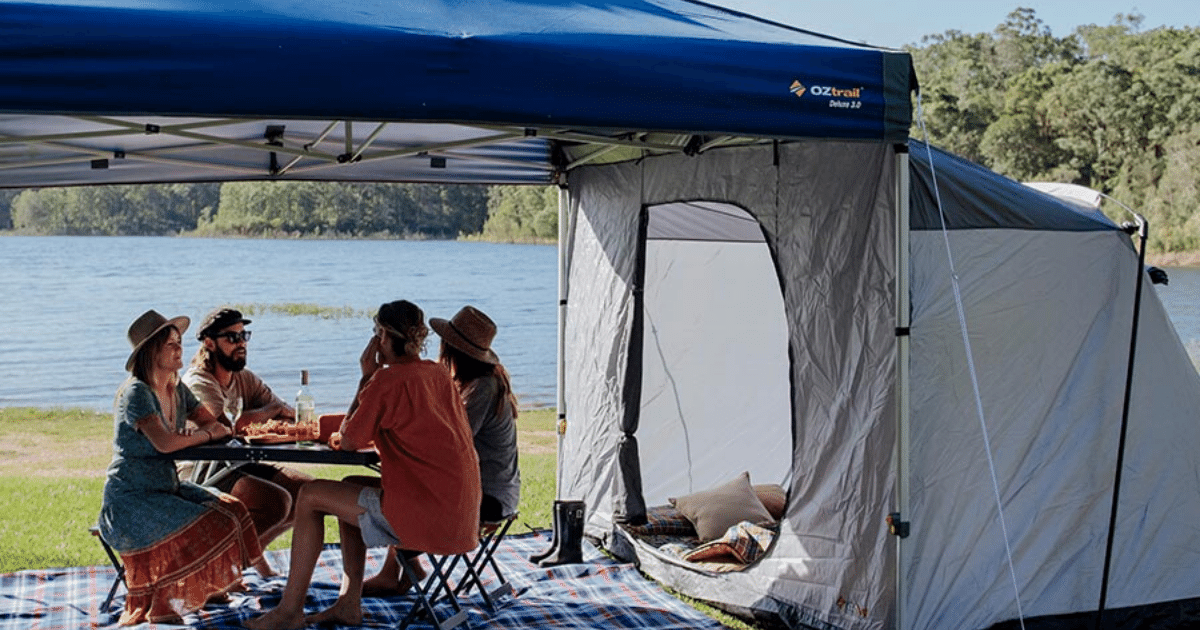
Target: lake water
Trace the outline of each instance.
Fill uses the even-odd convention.
[[[288,402],[294,397],[301,369],[308,369],[319,413],[344,410],[352,398],[359,374],[357,359],[373,328],[366,314],[392,299],[409,299],[422,307],[428,317],[448,318],[466,303],[486,311],[500,327],[493,346],[512,375],[513,385],[525,407],[551,406],[555,403],[556,303],[556,251],[553,246],[427,241],[270,240],[127,237],[1,237],[0,252],[0,406],[78,407],[109,411],[130,348],[125,336],[129,323],[151,307],[167,316],[188,315],[194,322],[184,340],[185,364],[199,346],[194,334],[200,319],[212,308],[225,303],[256,306],[266,310],[252,316],[249,365]],[[1155,287],[1193,358],[1200,354],[1200,268],[1170,268],[1170,285]],[[290,304],[315,304],[329,311],[349,311],[356,314],[331,316],[285,314],[269,308]],[[437,335],[431,335],[425,356],[436,356]]]
[[[496,322],[500,331],[492,345],[511,374],[514,387],[525,407],[555,405],[557,250],[552,246],[431,241],[271,240],[132,237],[0,237],[0,406],[78,407],[109,411],[130,349],[125,333],[130,323],[150,307],[167,316],[188,315],[193,324],[184,337],[185,366],[200,345],[194,335],[203,316],[220,304],[255,305],[268,310],[252,315],[248,365],[289,403],[300,385],[300,370],[308,368],[318,413],[346,410],[359,379],[358,356],[373,332],[369,315],[382,303],[397,299],[413,300],[430,317],[450,318],[463,304],[475,304]],[[289,304],[315,304],[330,310],[358,313],[350,316],[294,315],[268,309]],[[431,333],[425,356],[436,357],[438,337]]]

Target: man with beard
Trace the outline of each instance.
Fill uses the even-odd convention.
[[[235,432],[247,425],[272,419],[295,420],[295,412],[258,377],[246,367],[247,343],[252,334],[244,327],[251,322],[235,309],[222,306],[208,314],[201,323],[197,335],[201,344],[184,377],[184,382],[201,403]],[[259,462],[230,463],[230,468],[216,473],[207,484],[236,497],[246,505],[255,524],[263,548],[292,526],[293,506],[301,486],[314,477],[290,468]],[[264,576],[275,575],[264,560],[257,568]]]

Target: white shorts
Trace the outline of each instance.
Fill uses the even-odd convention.
[[[358,526],[361,531],[364,542],[368,547],[377,547],[393,545],[399,545],[400,543],[394,531],[382,511],[381,499],[382,489],[374,487],[363,487],[358,498],[358,505],[364,509],[363,513],[358,516]]]

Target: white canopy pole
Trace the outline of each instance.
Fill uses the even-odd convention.
[[[557,415],[556,432],[557,436],[556,455],[556,499],[563,499],[562,490],[563,486],[562,473],[563,445],[566,428],[565,387],[565,330],[567,307],[568,267],[567,253],[568,249],[569,199],[567,188],[560,185],[558,209],[558,239],[557,243],[558,255],[557,274],[558,294],[557,331],[558,337],[556,375],[556,409]]]
[[[897,145],[896,164],[895,287],[895,319],[897,328],[896,393],[897,432],[896,439],[896,508],[900,522],[894,524],[900,535],[896,535],[895,584],[895,627],[902,630],[908,626],[904,617],[903,577],[904,573],[902,548],[904,531],[911,517],[909,510],[909,484],[908,459],[910,451],[910,406],[909,371],[911,310],[910,293],[910,212],[909,197],[910,185],[909,156],[906,145]]]

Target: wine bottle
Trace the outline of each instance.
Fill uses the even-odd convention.
[[[309,389],[309,374],[308,370],[301,370],[301,386],[296,396],[296,402],[295,407],[297,423],[306,425],[315,421],[315,401]]]

